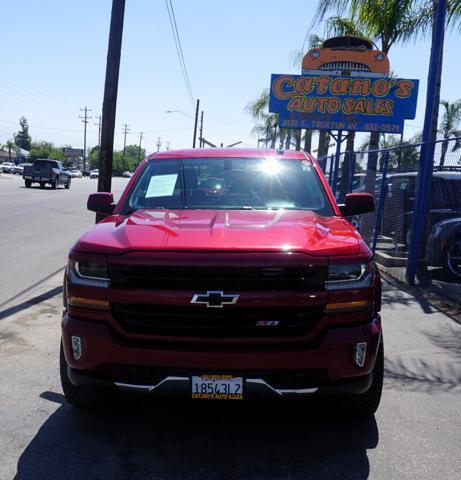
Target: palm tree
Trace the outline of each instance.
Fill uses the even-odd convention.
[[[381,49],[387,54],[394,43],[404,44],[420,35],[427,34],[434,22],[435,14],[439,0],[319,0],[319,2],[313,24],[323,20],[329,12],[342,13],[347,10],[350,17],[362,25],[366,34],[381,45]],[[459,23],[461,16],[461,0],[447,0],[447,24]],[[377,155],[369,155],[367,170],[367,191],[374,188]],[[436,107],[434,111],[434,118],[432,140],[436,139],[441,78],[441,69],[439,70],[436,91]],[[377,149],[379,142],[379,133],[370,133],[370,150]]]
[[[243,111],[250,114],[255,121],[255,125],[250,133],[267,136],[267,133],[271,141],[271,148],[274,148],[278,137],[282,144],[285,137],[285,132],[282,128],[277,131],[276,127],[278,118],[277,114],[268,112],[269,98],[269,89],[265,87],[255,100],[248,103]]]
[[[417,8],[415,0],[320,0],[314,20],[324,20],[327,13],[333,11],[339,13],[348,11],[351,19],[363,28],[364,33],[380,45],[381,50],[387,54],[393,44],[397,42],[404,43],[415,37],[415,33],[419,32],[425,24],[427,12],[422,12],[421,8]],[[366,191],[373,192],[376,179],[376,171],[378,158],[377,154],[369,153],[367,164],[367,174],[365,186]],[[380,134],[376,132],[370,133],[369,152],[379,149]]]
[[[6,144],[7,149],[8,147],[9,162],[11,162],[11,151],[12,149],[17,148],[15,142],[11,140],[8,140]]]
[[[461,136],[461,130],[458,129],[458,126],[461,121],[461,99],[460,99],[452,103],[443,99],[440,103],[445,109],[442,116],[438,132],[443,135],[444,141],[441,150],[440,167],[443,167],[449,144],[449,139],[455,137]]]

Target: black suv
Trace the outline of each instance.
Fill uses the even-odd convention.
[[[426,231],[427,238],[426,259],[429,265],[443,267],[452,274],[461,278],[461,172],[445,171],[434,171],[432,179],[428,205]],[[408,246],[410,240],[417,179],[417,172],[389,174],[386,181],[386,186],[382,216],[381,233],[394,239],[395,242]]]

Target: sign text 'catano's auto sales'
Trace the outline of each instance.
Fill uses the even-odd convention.
[[[404,119],[415,118],[418,80],[391,78],[372,78],[320,75],[282,75],[272,74],[269,110],[279,113],[279,124],[281,128],[304,128],[391,132],[398,133],[402,131]]]

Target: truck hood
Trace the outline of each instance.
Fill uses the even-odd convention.
[[[289,210],[266,211],[256,210],[139,210],[128,216],[116,215],[107,218],[93,227],[74,246],[73,251],[85,253],[106,254],[121,254],[131,251],[160,251],[164,250],[187,251],[278,251],[301,251],[315,256],[350,255],[369,252],[355,228],[343,217],[323,217],[309,211]]]

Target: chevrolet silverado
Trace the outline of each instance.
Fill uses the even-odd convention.
[[[304,398],[329,396],[355,414],[372,415],[379,405],[383,379],[383,345],[380,320],[381,282],[369,249],[347,217],[374,210],[373,197],[365,193],[347,194],[344,204],[338,206],[317,162],[305,152],[253,149],[195,149],[154,153],[142,161],[116,205],[111,193],[95,193],[88,198],[88,209],[106,216],[79,239],[70,251],[64,284],[64,306],[60,365],[63,391],[68,401],[78,406],[94,406],[110,400],[117,391],[144,392],[153,396],[186,397],[197,399],[241,400],[247,398]]]

